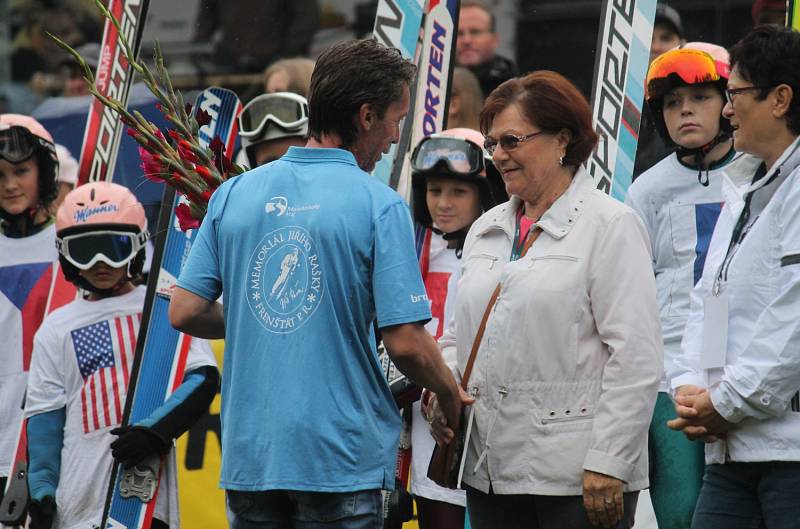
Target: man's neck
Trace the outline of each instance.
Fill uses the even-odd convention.
[[[318,140],[310,135],[305,146],[306,148],[342,148],[343,143],[338,135],[334,133],[323,133]]]

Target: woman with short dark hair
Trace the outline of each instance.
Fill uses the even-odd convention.
[[[484,313],[488,315],[467,388],[476,400],[468,417],[463,478],[472,528],[551,528],[632,527],[638,491],[648,486],[646,436],[661,373],[661,337],[647,233],[634,211],[600,191],[582,165],[597,144],[588,103],[573,84],[555,72],[541,71],[504,82],[489,96],[481,115],[481,127],[511,199],[481,216],[471,227],[464,246],[462,275],[453,321],[441,341],[445,357],[458,357],[458,373],[463,374]],[[431,420],[436,441],[445,442],[451,436],[440,424],[434,402]],[[498,295],[492,307],[493,289]]]
[[[691,438],[704,438],[706,469],[692,524],[695,529],[736,529],[745,528],[786,529],[799,527],[800,507],[795,491],[800,487],[800,257],[800,32],[775,26],[759,26],[730,50],[731,68],[723,114],[731,122],[735,149],[763,161],[754,172],[729,169],[722,188],[724,204],[711,239],[702,278],[693,293],[692,305],[677,362],[668,374],[679,417],[668,424]]]

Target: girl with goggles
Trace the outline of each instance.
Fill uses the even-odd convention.
[[[149,415],[121,426],[129,380],[135,376],[134,357],[147,288],[132,281],[142,272],[147,225],[143,207],[126,187],[106,182],[90,182],[70,191],[56,214],[57,242],[63,268],[68,279],[84,290],[84,296],[70,302],[46,318],[36,336],[26,396],[30,503],[31,528],[95,527],[100,524],[108,479],[116,462],[128,469],[155,455],[166,461],[162,485],[166,490],[157,499],[151,527],[155,529],[178,528],[178,512],[173,444],[207,409],[217,390],[219,377],[213,355],[206,340],[179,340],[180,348],[188,347],[182,381],[164,402]]]
[[[3,346],[0,350],[0,424],[5,426],[0,428],[0,490],[5,490],[8,472],[13,466],[13,456],[19,440],[18,433],[23,420],[23,413],[20,407],[25,391],[33,345],[33,338],[47,311],[57,306],[54,290],[65,283],[52,277],[58,256],[53,243],[56,236],[50,207],[57,194],[56,180],[58,164],[55,156],[52,136],[40,123],[31,117],[17,114],[0,114],[0,327],[3,337]],[[74,297],[74,289],[67,288],[64,298]]]
[[[93,182],[79,187],[68,194],[58,211],[56,219],[57,238],[56,243],[66,278],[90,293],[90,297],[101,297],[131,290],[133,285],[132,281],[142,273],[145,255],[145,244],[148,238],[147,223],[143,207],[132,193],[124,186],[103,182]]]
[[[502,181],[482,147],[485,138],[477,131],[462,128],[450,130],[424,138],[416,147],[412,155],[412,205],[417,227],[418,252],[422,275],[431,304],[433,318],[425,327],[437,339],[442,335],[446,322],[450,319],[461,268],[460,256],[466,234],[472,224],[480,215],[498,203],[507,199]],[[466,502],[464,491],[456,491],[442,488],[426,477],[434,445],[423,412],[427,398],[427,391],[420,402],[414,403],[412,415],[412,457],[411,490],[417,501],[420,529],[438,528],[445,529],[463,528]]]

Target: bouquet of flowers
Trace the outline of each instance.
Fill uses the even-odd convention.
[[[100,0],[95,0],[98,10],[117,27],[126,58],[158,100],[157,107],[173,127],[166,131],[166,135],[154,124],[137,111],[129,112],[120,101],[100,94],[95,87],[95,77],[85,59],[76,51],[56,36],[49,34],[59,46],[72,55],[82,67],[90,92],[104,105],[114,110],[128,127],[127,132],[139,145],[139,152],[145,177],[155,182],[165,182],[186,198],[176,209],[176,215],[183,231],[198,227],[206,212],[211,195],[222,182],[243,172],[243,168],[232,163],[225,152],[225,146],[219,137],[215,137],[207,147],[201,145],[198,138],[199,128],[211,122],[211,116],[201,109],[193,115],[191,105],[185,102],[181,93],[175,91],[165,66],[162,51],[157,41],[154,50],[155,75],[146,64],[135,57],[118,21]]]

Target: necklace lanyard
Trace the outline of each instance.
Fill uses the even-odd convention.
[[[721,291],[723,281],[727,281],[727,277],[731,262],[748,231],[747,228],[751,214],[751,202],[754,195],[758,190],[763,189],[774,181],[780,175],[780,168],[778,168],[765,184],[757,189],[746,194],[743,209],[735,225],[729,245],[724,258],[718,270],[712,289],[713,295],[718,296]],[[756,182],[766,174],[766,167],[763,163],[757,171],[752,182]]]
[[[519,259],[524,252],[523,251],[525,243],[533,229],[535,222],[531,224],[531,226],[525,234],[521,237],[521,225],[523,213],[523,209],[521,206],[516,216],[515,237],[512,246],[512,252],[510,257],[510,261],[515,261]]]

